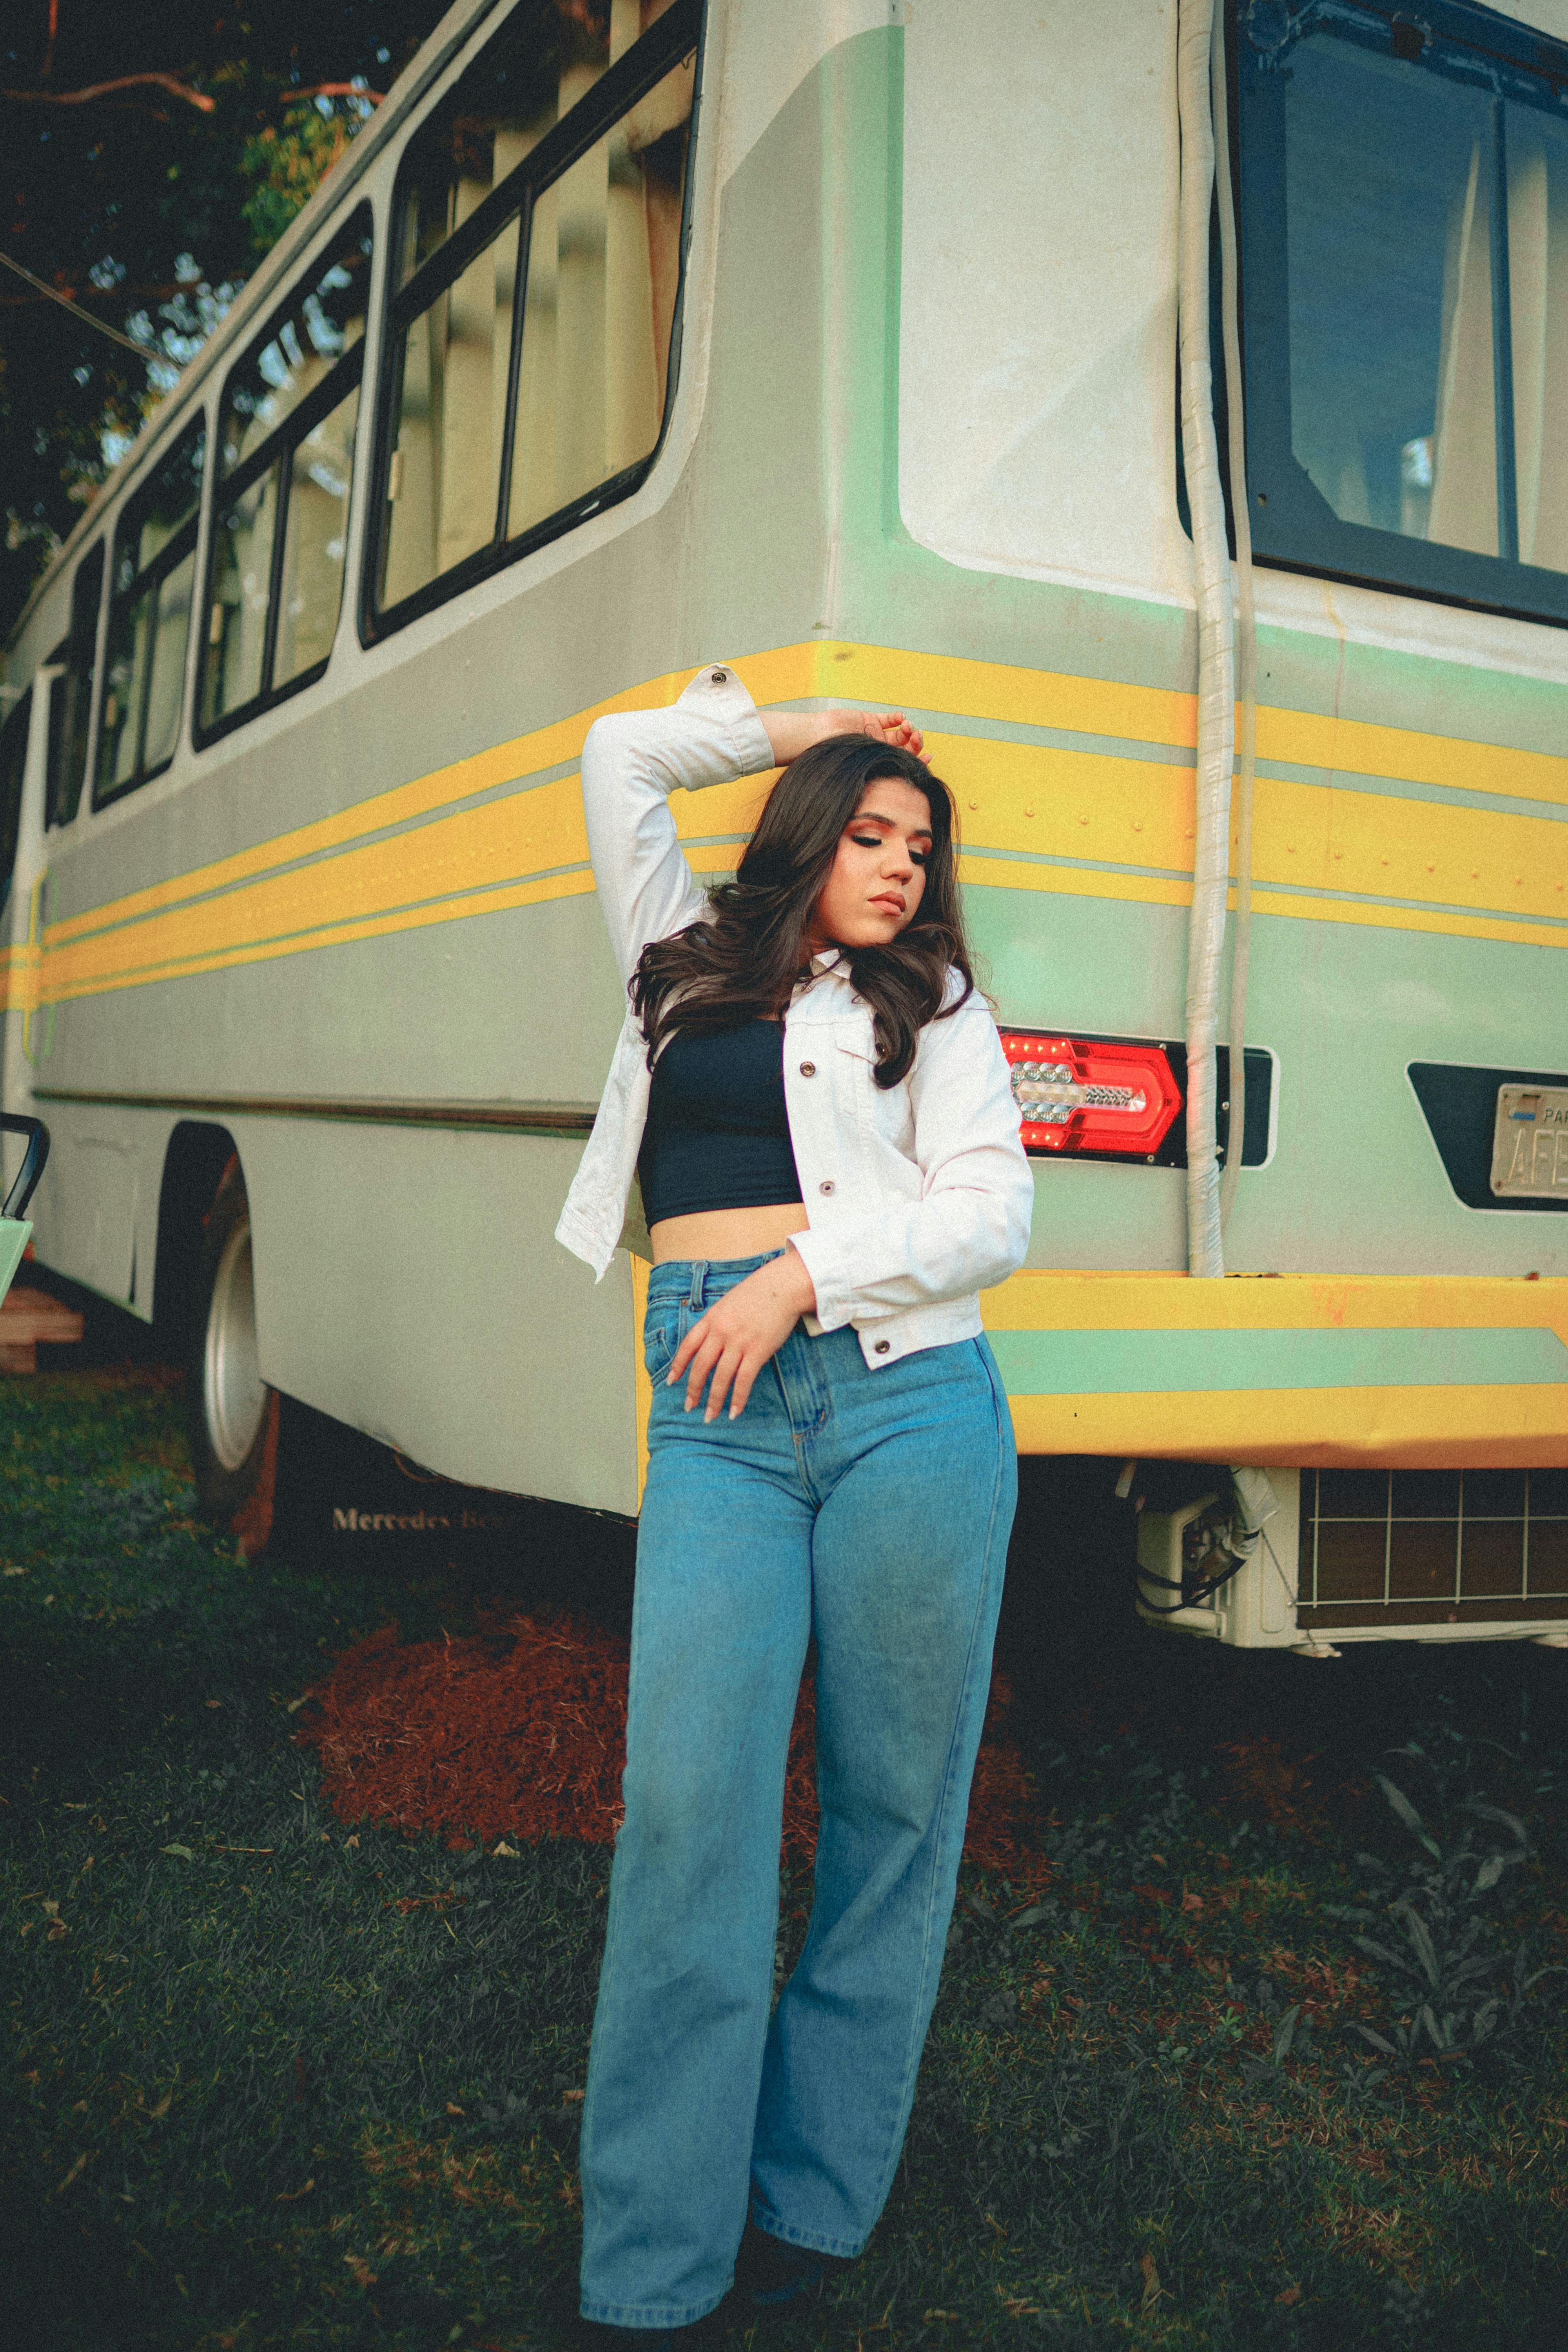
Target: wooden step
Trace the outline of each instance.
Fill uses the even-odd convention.
[[[14,1286],[0,1306],[0,1372],[31,1373],[37,1370],[37,1346],[39,1341],[53,1345],[78,1343],[83,1336],[83,1317],[45,1292],[27,1287]]]

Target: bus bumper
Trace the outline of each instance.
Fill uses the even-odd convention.
[[[1084,1454],[1286,1466],[1568,1466],[1568,1278],[1279,1275],[1204,1280],[1169,1274],[1026,1271],[983,1297],[984,1324],[1009,1399],[1021,1453]]]

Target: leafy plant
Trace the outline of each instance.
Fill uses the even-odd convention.
[[[267,124],[244,142],[240,153],[240,172],[252,184],[241,208],[258,255],[270,249],[345,151],[359,123],[353,118],[372,112],[371,100],[348,99],[349,119],[327,101],[309,99],[286,108],[281,125]]]
[[[1358,2021],[1350,2028],[1385,2057],[1410,2063],[1424,2055],[1468,2056],[1518,2022],[1531,1989],[1554,1969],[1531,1967],[1528,1937],[1509,1945],[1495,1916],[1495,1895],[1507,1873],[1528,1861],[1532,1851],[1525,1825],[1516,1815],[1477,1796],[1465,1797],[1455,1809],[1462,1818],[1457,1837],[1444,1847],[1404,1790],[1386,1774],[1373,1775],[1390,1809],[1413,1843],[1414,1851],[1400,1866],[1366,1853],[1356,1859],[1372,1882],[1377,1899],[1371,1906],[1326,1906],[1330,1914],[1357,1927],[1356,1948],[1375,1962],[1401,1998],[1402,2014],[1376,2028]]]

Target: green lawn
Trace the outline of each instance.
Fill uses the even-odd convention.
[[[967,1877],[900,2181],[868,2253],[812,2312],[768,2335],[782,2347],[1154,2346],[1297,2352],[1568,2347],[1568,1977],[1531,1978],[1568,1958],[1567,1657],[1529,1649],[1367,1654],[1328,1664],[1221,1656],[1129,1626],[1118,1583],[1080,1533],[1070,1468],[1026,1496],[1051,1533],[1011,1590],[1003,1638],[1055,1874],[1046,1895]],[[175,1391],[149,1366],[0,1382],[0,1861],[9,2074],[0,2143],[0,2295],[26,2343],[84,2352],[276,2346],[548,2347],[565,2342],[576,2253],[575,2140],[609,1853],[563,1843],[499,1859],[339,1820],[288,1706],[349,1643],[395,1616],[408,1639],[471,1627],[475,1602],[534,1595],[544,1573],[522,1558],[425,1571],[280,1559],[247,1568],[193,1520]],[[785,1889],[789,1934],[799,1937],[805,1884]]]

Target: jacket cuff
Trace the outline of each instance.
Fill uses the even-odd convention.
[[[730,663],[721,661],[705,666],[689,682],[679,698],[677,707],[701,709],[718,719],[724,727],[734,756],[736,778],[770,772],[775,765],[772,745],[749,690]]]
[[[742,776],[768,773],[776,766],[772,744],[756,709],[748,697],[748,709],[737,721],[732,729]]]
[[[821,1331],[832,1331],[850,1323],[852,1307],[846,1268],[837,1266],[833,1235],[820,1228],[792,1234],[790,1243],[801,1258],[812,1278],[816,1302],[815,1312]]]

